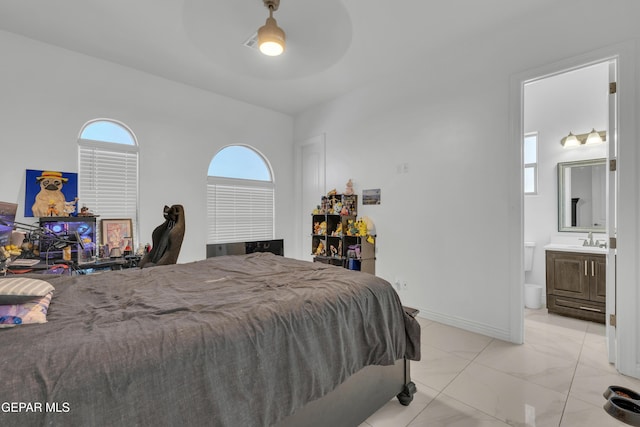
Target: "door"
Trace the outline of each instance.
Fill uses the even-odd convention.
[[[607,176],[608,194],[608,216],[607,220],[609,240],[609,250],[606,262],[606,331],[609,363],[616,364],[616,333],[615,322],[610,321],[616,317],[616,281],[617,277],[616,273],[617,251],[616,247],[618,187],[616,166],[610,167],[616,164],[618,148],[617,143],[618,126],[617,109],[617,59],[609,61],[609,80],[610,84],[608,109],[609,115],[609,122],[607,135],[609,167],[610,172]]]
[[[325,193],[325,139],[324,134],[310,139],[301,144],[300,149],[300,161],[301,193],[300,197],[301,203],[300,209],[301,215],[300,222],[301,226],[300,231],[302,238],[300,254],[300,259],[312,261],[313,257],[311,255],[312,246],[311,225],[311,215],[313,210],[319,202]]]

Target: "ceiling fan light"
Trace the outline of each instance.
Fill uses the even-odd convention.
[[[260,51],[264,54],[270,56],[277,56],[283,53],[285,49],[285,34],[283,30],[277,26],[275,18],[269,17],[266,21],[265,25],[259,28],[258,33],[258,46]]]

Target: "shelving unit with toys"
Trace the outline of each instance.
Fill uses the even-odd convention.
[[[322,198],[321,203],[312,214],[312,255],[314,255],[314,262],[320,262],[335,265],[354,270],[375,274],[375,236],[369,236],[366,221],[357,218],[357,211],[358,199],[356,194],[340,194],[330,193]]]

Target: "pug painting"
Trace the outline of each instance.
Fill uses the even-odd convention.
[[[64,195],[61,191],[68,178],[63,177],[62,172],[48,171],[43,171],[41,175],[36,178],[40,186],[40,190],[37,194],[32,209],[33,215],[38,217],[53,216],[69,216],[67,203]]]

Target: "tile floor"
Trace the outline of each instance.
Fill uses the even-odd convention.
[[[627,426],[607,414],[603,408],[605,401],[602,394],[609,385],[621,385],[640,392],[640,380],[620,375],[607,361],[604,325],[548,314],[546,309],[534,310],[525,309],[525,345],[516,345],[419,318],[422,328],[422,361],[411,363],[411,374],[418,390],[412,403],[407,407],[401,406],[395,398],[369,418],[359,427],[403,427],[436,426],[457,427],[522,426],[589,427]]]

